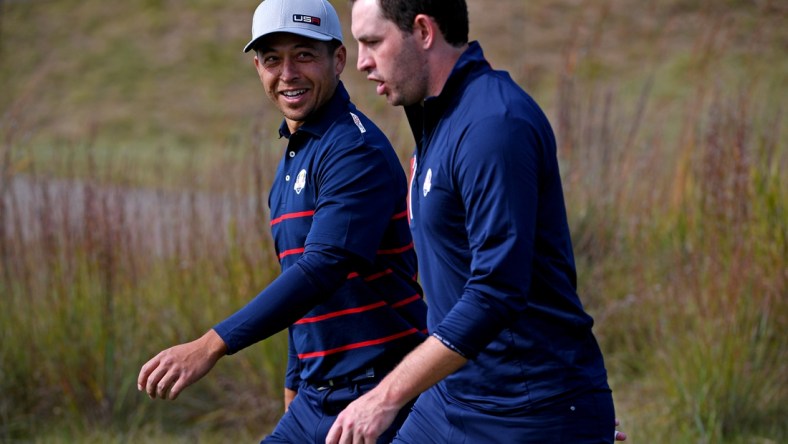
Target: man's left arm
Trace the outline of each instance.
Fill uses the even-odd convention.
[[[350,404],[337,418],[327,436],[326,444],[373,442],[388,428],[404,405],[424,391],[447,376],[453,373],[468,361],[459,354],[449,349],[434,337],[430,337],[404,358],[402,362],[373,389],[363,396]]]

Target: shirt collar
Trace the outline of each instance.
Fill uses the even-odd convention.
[[[349,94],[340,80],[335,92],[329,101],[309,117],[304,123],[296,132],[305,132],[319,138],[323,135],[334,122],[347,108],[350,101]],[[284,119],[279,128],[279,133],[280,137],[288,138],[292,135],[289,130],[287,123]]]

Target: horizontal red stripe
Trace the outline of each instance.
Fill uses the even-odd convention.
[[[421,295],[417,294],[405,299],[400,301],[392,305],[392,308],[398,308],[421,299]]]
[[[318,322],[324,320],[345,315],[354,314],[363,312],[375,309],[386,305],[385,301],[381,301],[376,303],[360,307],[353,308],[334,312],[323,315],[307,318],[303,318],[294,324],[302,324]]]
[[[402,212],[394,215],[391,220],[395,220],[402,219],[407,217],[407,210],[406,210]]]
[[[363,277],[364,281],[369,282],[393,273],[393,270],[387,268],[387,270],[371,275]],[[361,275],[357,272],[353,272],[347,275],[348,280],[360,277]]]
[[[368,311],[388,305],[384,300],[376,303],[370,304],[365,306],[347,309],[329,313],[323,315],[306,318],[303,318],[295,323],[296,325],[317,322],[341,316],[360,313]],[[399,308],[421,299],[421,295],[417,294],[391,305],[392,308]]]
[[[417,328],[412,328],[406,331],[382,338],[350,344],[332,349],[321,351],[300,354],[298,355],[299,359],[306,359],[326,356],[350,350],[372,346],[381,344],[420,332]]]
[[[303,217],[313,216],[316,211],[312,210],[311,211],[307,211],[291,213],[283,215],[271,221],[270,225],[272,226],[281,222],[284,220]]]
[[[377,254],[381,255],[396,254],[413,249],[414,246],[412,242],[408,245],[403,247],[393,249],[385,250],[379,250],[378,249]]]
[[[389,269],[386,270],[372,275],[367,276],[363,278],[365,282],[369,282],[378,279],[382,277],[393,273],[393,270]]]
[[[297,249],[293,249],[287,250],[279,254],[279,258],[280,260],[285,257],[287,256],[304,252],[305,248],[295,248]]]

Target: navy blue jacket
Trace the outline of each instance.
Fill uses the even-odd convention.
[[[534,408],[583,391],[608,388],[603,358],[592,332],[593,321],[583,308],[576,292],[576,275],[552,128],[540,108],[505,72],[491,70],[478,43],[473,42],[458,61],[440,95],[406,110],[418,144],[412,164],[409,207],[420,272],[428,306],[428,330],[447,346],[470,359],[468,364],[438,384],[450,399],[494,412],[516,412]]]
[[[290,326],[290,356],[285,386],[296,390],[301,380],[316,384],[329,379],[362,372],[370,366],[387,371],[426,336],[426,309],[417,277],[415,252],[407,221],[406,204],[407,185],[404,172],[392,147],[382,132],[351,103],[341,82],[331,100],[291,135],[283,121],[279,134],[289,140],[286,151],[278,167],[269,197],[273,238],[283,273],[245,307],[215,327],[232,353]]]

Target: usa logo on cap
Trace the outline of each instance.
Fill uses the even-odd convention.
[[[311,24],[316,26],[320,26],[322,20],[318,17],[311,16],[300,14],[293,14],[293,20],[294,22]]]

